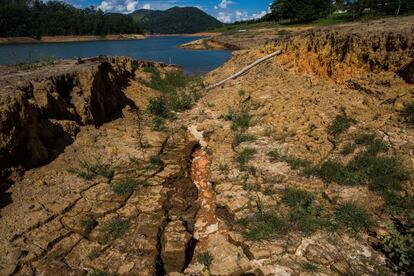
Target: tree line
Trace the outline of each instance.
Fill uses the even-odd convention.
[[[43,36],[68,35],[96,35],[119,34],[130,34],[141,33],[139,26],[130,16],[121,14],[111,13],[105,13],[92,7],[84,9],[78,9],[70,5],[60,1],[49,1],[44,3],[40,0],[0,0],[0,37],[32,36],[39,39]]]
[[[273,20],[290,22],[295,23],[308,22],[325,17],[333,13],[345,13],[353,19],[357,19],[365,15],[372,16],[381,15],[398,15],[413,12],[414,10],[414,0],[333,0],[275,0],[271,6],[271,12],[263,20]]]

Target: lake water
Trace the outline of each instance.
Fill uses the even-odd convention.
[[[191,50],[176,48],[180,45],[201,38],[200,37],[167,36],[169,37],[152,37],[142,40],[108,41],[49,43],[16,44],[4,45],[0,45],[0,64],[11,64],[32,62],[41,59],[49,58],[68,59],[78,57],[89,57],[101,55],[107,55],[128,56],[136,59],[157,61],[176,64],[182,66],[186,73],[193,74],[191,73],[201,74],[206,73],[220,66],[229,59],[231,55],[231,51],[201,50]]]

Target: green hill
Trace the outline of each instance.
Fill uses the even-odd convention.
[[[186,7],[182,8],[178,7],[174,7],[165,11],[151,10],[143,10],[145,9],[138,10],[130,14],[134,20],[134,21],[138,23],[141,29],[148,33],[173,34],[195,33],[204,31],[210,28],[214,28],[222,26],[223,24],[215,18],[209,15],[197,8],[193,7]]]

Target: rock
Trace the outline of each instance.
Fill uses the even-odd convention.
[[[341,275],[349,275],[350,271],[350,265],[344,260],[339,260],[341,261],[334,262],[330,267],[331,269]]]
[[[165,270],[168,272],[179,272],[183,270],[186,259],[186,249],[191,237],[191,236],[186,230],[186,229],[181,221],[173,221],[166,226],[164,231],[162,253],[162,258],[164,265]]]
[[[332,263],[333,259],[331,255],[326,250],[326,248],[324,248],[318,245],[312,244],[306,248],[305,255],[304,255],[309,261],[317,264],[328,265]]]

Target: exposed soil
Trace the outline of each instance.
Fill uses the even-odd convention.
[[[177,114],[175,119],[168,122],[168,131],[154,131],[146,108],[149,98],[162,94],[142,84],[149,75],[143,68],[150,64],[162,72],[178,69],[164,64],[139,62],[124,58],[100,58],[82,61],[65,61],[39,68],[2,67],[0,81],[0,164],[2,171],[0,215],[0,275],[86,275],[94,273],[131,275],[312,275],[308,264],[320,275],[398,275],[402,273],[382,250],[380,244],[389,234],[387,226],[395,218],[383,211],[384,198],[366,185],[347,186],[327,182],[316,176],[305,176],[287,160],[270,160],[268,153],[276,149],[279,153],[316,164],[332,159],[347,163],[360,149],[346,157],[341,152],[359,133],[369,130],[389,145],[388,155],[398,158],[410,173],[414,168],[414,130],[401,115],[401,110],[414,99],[414,86],[410,83],[413,54],[413,16],[400,19],[300,31],[290,37],[271,34],[266,39],[242,37],[230,61],[203,77],[206,84],[216,83],[276,49],[284,49],[281,56],[265,61],[241,76],[207,92],[190,110]],[[343,204],[351,201],[365,207],[376,224],[357,233],[341,227],[334,231],[322,228],[306,235],[292,223],[284,234],[255,240],[245,232],[252,226],[241,223],[254,215],[274,210],[286,222],[291,216],[282,198],[287,188],[298,188],[312,193],[319,207],[329,214]],[[335,117],[343,113],[355,121],[337,138],[328,129]],[[242,129],[236,130],[228,110],[248,112],[250,123]],[[404,183],[403,195],[414,195],[414,183],[411,175]],[[246,148],[255,151],[242,167],[240,155]],[[239,132],[254,138],[236,142],[235,137]],[[117,189],[122,182],[129,185]]]

